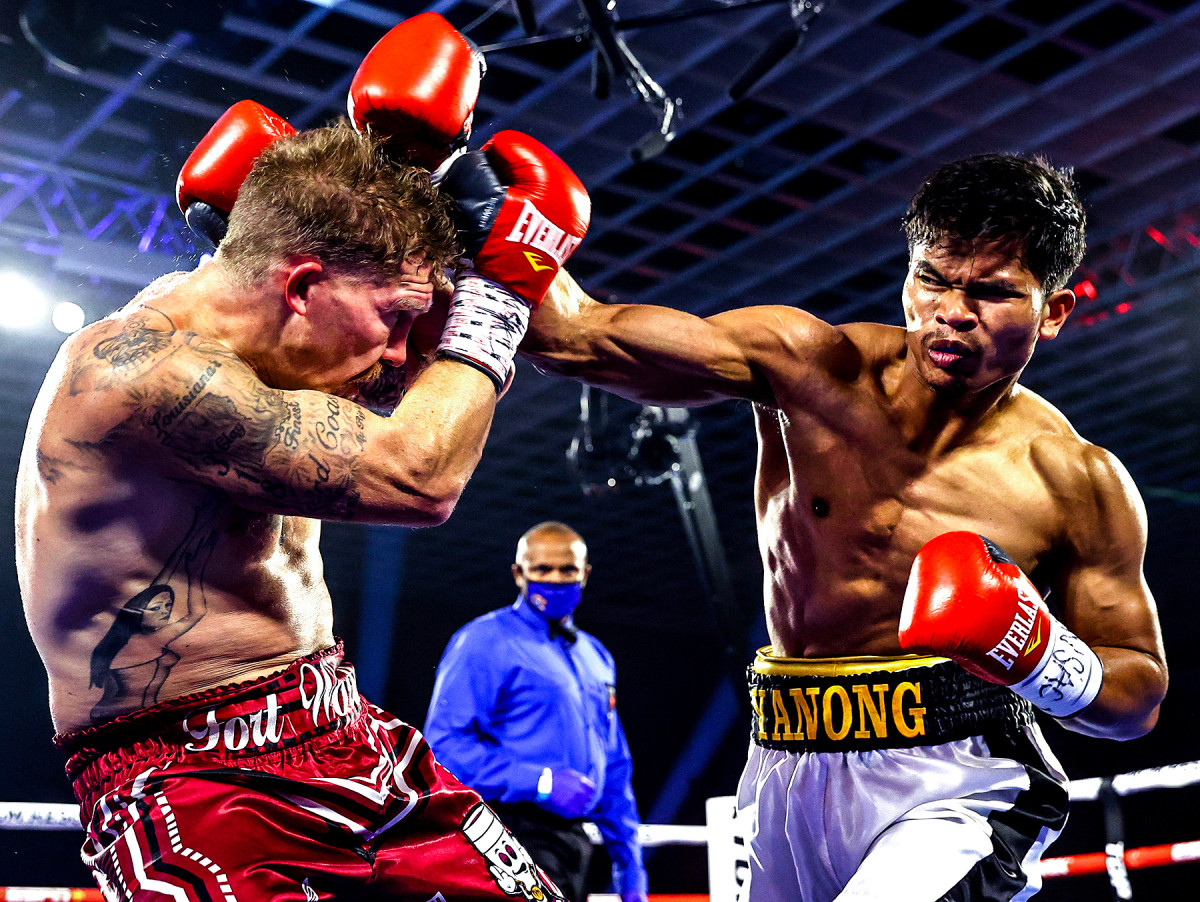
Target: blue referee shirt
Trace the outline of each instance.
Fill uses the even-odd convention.
[[[441,659],[424,733],[438,760],[487,802],[536,802],[538,781],[544,768],[574,770],[591,778],[599,790],[594,808],[584,816],[598,826],[614,864],[614,881],[618,892],[646,891],[647,884],[637,832],[640,821],[631,785],[632,762],[627,741],[616,710],[614,659],[594,636],[580,630],[575,644],[550,635],[547,623],[521,598],[511,606],[490,612],[466,624],[452,637]]]

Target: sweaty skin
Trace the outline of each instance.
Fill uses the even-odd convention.
[[[1075,303],[1068,289],[1046,295],[1011,246],[960,243],[916,248],[902,292],[907,328],[863,323],[835,327],[792,307],[746,307],[703,319],[662,306],[599,304],[563,274],[533,319],[521,350],[544,370],[580,379],[641,403],[688,406],[729,398],[753,401],[759,449],[755,497],[768,629],[775,654],[798,657],[902,654],[896,632],[904,591],[915,555],[926,541],[951,530],[978,531],[1005,549],[1049,595],[1057,616],[1096,651],[1106,670],[1099,698],[1064,725],[1089,734],[1126,739],[1151,729],[1166,688],[1166,668],[1154,603],[1141,571],[1146,541],[1145,511],[1133,482],[1114,455],[1082,439],[1054,406],[1016,383],[1038,340],[1055,337]]]
[[[421,370],[390,417],[380,416],[346,398],[360,395],[363,377],[404,364],[412,322],[431,304],[430,268],[417,263],[397,280],[377,285],[333,274],[303,257],[279,266],[262,296],[237,285],[215,261],[190,274],[175,273],[152,284],[124,309],[68,338],[52,366],[30,417],[17,485],[17,561],[27,621],[49,674],[52,716],[58,732],[80,728],[177,696],[273,673],[297,658],[333,644],[332,611],[318,547],[320,518],[431,526],[447,518],[482,452],[497,396],[489,379],[468,366],[436,360]]]

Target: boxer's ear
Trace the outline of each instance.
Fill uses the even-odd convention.
[[[1049,294],[1044,302],[1041,322],[1039,328],[1039,337],[1048,340],[1055,338],[1058,334],[1075,305],[1076,299],[1072,289],[1064,288]]]
[[[284,288],[285,300],[291,310],[302,317],[307,314],[310,294],[313,286],[324,273],[324,268],[319,261],[312,258],[300,258],[289,262],[284,272]]]

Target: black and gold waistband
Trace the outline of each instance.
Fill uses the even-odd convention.
[[[748,673],[752,713],[752,741],[766,748],[798,752],[857,751],[930,745],[990,732],[1023,727],[1034,719],[1031,705],[1002,686],[992,684],[966,671],[947,658],[910,656],[801,659],[777,657],[762,649]]]

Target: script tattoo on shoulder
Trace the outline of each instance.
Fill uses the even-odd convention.
[[[366,411],[357,405],[333,396],[305,394],[302,402],[299,397],[264,385],[237,356],[211,343],[196,343],[171,353],[189,354],[187,367],[162,370],[173,374],[151,381],[148,388],[133,393],[139,418],[155,440],[197,473],[236,481],[232,489],[275,502],[282,511],[314,517],[352,517],[360,497],[355,485],[355,465],[365,446]]]

